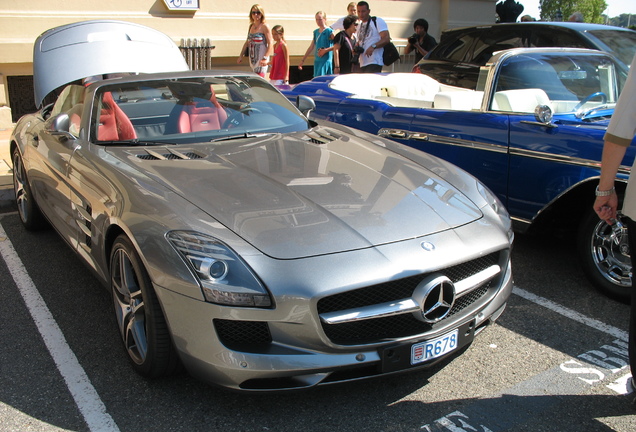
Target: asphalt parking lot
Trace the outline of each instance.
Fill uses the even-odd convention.
[[[434,369],[292,393],[262,394],[240,394],[205,385],[184,374],[167,379],[150,381],[138,377],[129,366],[112,317],[109,295],[53,231],[31,233],[24,230],[12,205],[3,205],[0,209],[0,282],[2,296],[0,338],[0,431],[363,431],[635,431],[636,413],[626,384],[629,374],[626,350],[628,307],[598,294],[582,275],[570,243],[549,238],[517,236],[513,255],[515,290],[500,321],[485,330],[462,355]]]

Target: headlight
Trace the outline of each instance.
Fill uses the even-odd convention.
[[[270,307],[272,304],[270,295],[243,260],[227,246],[215,238],[200,233],[181,231],[171,231],[166,236],[169,241],[195,273],[201,284],[205,298],[209,302],[234,306]]]
[[[495,212],[499,217],[505,230],[506,230],[508,234],[509,242],[512,244],[514,237],[514,233],[512,229],[512,225],[509,213],[503,204],[495,194],[488,188],[480,182],[477,182],[477,188],[481,196],[485,199],[488,204]]]

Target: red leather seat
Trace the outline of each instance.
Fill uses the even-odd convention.
[[[100,141],[116,141],[136,139],[137,135],[129,118],[115,102],[111,92],[105,92],[102,97],[102,108],[99,120],[98,133],[97,139]]]
[[[217,100],[213,90],[210,97],[210,102],[196,104],[191,101],[183,105],[183,109],[179,115],[177,128],[179,133],[184,133],[211,130],[220,130],[228,116],[221,104]]]

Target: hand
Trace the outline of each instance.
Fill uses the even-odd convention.
[[[368,57],[370,57],[372,56],[374,51],[375,51],[375,47],[374,49],[373,46],[371,46],[365,51],[365,55]]]
[[[600,219],[605,221],[611,225],[613,221],[617,216],[618,198],[615,192],[610,195],[606,196],[596,197],[593,207],[594,211],[596,212]]]
[[[244,56],[239,56],[237,60],[237,64],[238,64],[242,63],[243,57]]]

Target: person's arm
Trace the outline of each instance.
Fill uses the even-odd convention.
[[[289,77],[290,63],[289,52],[287,48],[286,44],[283,40],[282,43],[282,49],[286,67],[285,73],[285,77],[284,82],[287,83],[289,82]]]
[[[328,53],[329,52],[334,51],[335,53],[335,45],[332,46],[327,48],[320,48],[318,51],[318,56],[321,57]]]
[[[339,51],[341,46],[340,43],[336,42],[331,48],[333,50],[334,54],[333,59],[334,67],[334,71],[335,75],[340,73],[339,55]]]
[[[388,29],[384,31],[379,32],[380,36],[380,40],[374,44],[368,47],[365,53],[366,55],[370,57],[376,49],[382,48],[387,45],[390,41],[390,37]]]
[[[425,56],[427,55],[429,51],[426,50],[422,45],[418,44],[415,47],[418,52],[423,56]]]
[[[260,64],[262,66],[267,66],[273,52],[273,39],[270,28],[266,24],[262,24],[261,29],[262,27],[265,37],[267,46],[267,50],[263,58],[261,59]]]
[[[315,46],[315,43],[312,39],[312,41],[306,52],[300,62],[298,67],[301,71],[302,69],[302,67],[306,59],[314,50]]]
[[[599,180],[598,191],[602,194],[608,194],[604,196],[597,196],[593,205],[594,210],[601,219],[606,221],[611,224],[612,220],[616,218],[618,203],[618,198],[614,188],[615,178],[626,151],[627,147],[613,143],[609,141],[605,141],[603,149],[601,165],[601,175]]]
[[[247,49],[249,41],[247,40],[246,40],[242,47],[241,52],[237,60],[237,64],[240,64],[242,61],[244,57],[245,50]]]
[[[391,41],[391,37],[384,21],[377,18],[376,22],[369,21],[371,25],[375,25],[378,28],[380,36],[380,40],[375,43],[366,49],[365,53],[369,57],[373,56],[373,51],[379,48],[383,48],[388,45]],[[385,30],[380,30],[380,28],[387,29]]]

